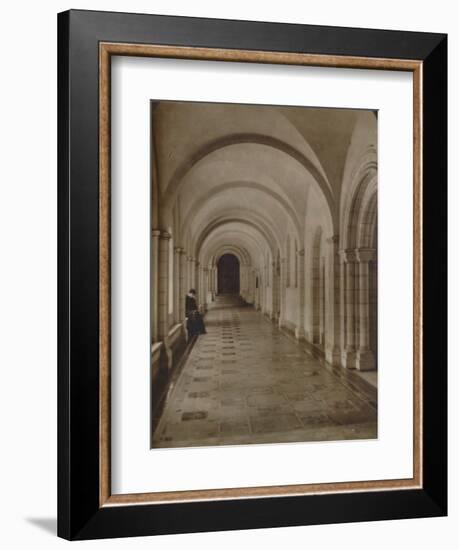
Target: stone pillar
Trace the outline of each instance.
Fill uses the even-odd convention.
[[[173,315],[174,323],[176,324],[180,322],[180,267],[181,269],[180,262],[181,247],[174,247],[174,282],[173,286],[174,298],[174,308]]]
[[[298,315],[297,326],[295,330],[295,336],[297,340],[303,340],[305,337],[304,323],[305,321],[304,317],[305,303],[305,264],[304,266],[305,258],[304,259],[305,253],[304,249],[297,251],[297,271],[296,278],[298,285],[299,308]]]
[[[159,236],[159,267],[158,290],[158,337],[166,343],[169,331],[168,312],[169,298],[168,294],[169,290],[169,243],[171,236],[168,232],[161,232]]]
[[[187,275],[187,293],[190,289],[195,287],[195,280],[194,282],[195,275],[195,271],[194,258],[188,255],[187,260],[188,264]]]
[[[342,350],[342,365],[347,368],[355,368],[356,348],[356,330],[355,307],[355,279],[356,255],[354,250],[350,249],[341,252],[343,263],[344,261],[344,293],[345,315],[345,344]]]
[[[203,285],[202,283],[203,295],[203,300],[202,298],[203,306],[203,312],[207,311],[207,301],[209,289],[209,273],[210,271],[208,267],[204,267],[202,271],[202,277]]]
[[[151,321],[151,335],[152,343],[158,341],[158,313],[159,309],[158,302],[158,292],[159,270],[159,239],[161,232],[157,229],[152,229],[152,240],[150,264],[150,271],[151,269],[150,278],[151,282],[150,295]]]
[[[187,258],[185,250],[182,247],[180,250],[180,267],[179,290],[179,302],[180,322],[184,322],[185,316],[185,297],[187,292],[186,283],[187,282],[186,278]]]
[[[211,301],[214,301],[215,292],[214,285],[214,267],[210,267],[209,269],[208,267],[208,290],[210,294],[210,297]]]
[[[213,298],[215,301],[215,296],[217,295],[218,291],[218,270],[216,266],[214,266],[213,269]]]
[[[272,304],[271,319],[277,319],[277,314],[279,310],[279,279],[278,281],[279,276],[277,272],[277,262],[273,261],[272,264],[272,270],[273,268],[272,275],[273,275],[271,279],[272,283]]]
[[[260,273],[258,269],[257,268],[254,272],[255,302],[255,306],[256,310],[260,310],[261,308],[261,280]]]
[[[281,327],[284,325],[285,317],[286,295],[286,285],[287,281],[286,274],[286,259],[281,257],[280,282],[280,304],[279,327]]]
[[[328,247],[329,267],[328,302],[326,330],[327,334],[327,339],[325,353],[327,361],[333,365],[340,365],[340,324],[341,319],[340,302],[340,274],[339,239],[338,234],[326,240]]]
[[[319,259],[319,344],[325,351],[326,317],[325,313],[326,303],[326,290],[325,263],[325,259],[323,255]]]
[[[344,350],[346,345],[346,308],[345,291],[346,285],[345,256],[344,251],[340,250],[339,252],[340,262],[340,346],[341,350]]]
[[[311,329],[312,343],[316,344],[320,344],[320,267],[320,248],[318,253],[317,251],[317,247],[314,248],[311,267],[312,279],[311,306],[312,304]]]
[[[359,338],[356,356],[356,368],[360,370],[373,370],[375,367],[375,359],[373,353],[370,348],[370,311],[369,306],[370,302],[369,289],[369,262],[373,260],[375,255],[375,250],[368,248],[356,250],[358,263],[358,277],[359,281],[358,294],[359,330]]]
[[[194,262],[194,287],[196,291],[196,299],[198,307],[199,308],[202,303],[202,299],[201,278],[200,262],[199,261],[195,259]]]

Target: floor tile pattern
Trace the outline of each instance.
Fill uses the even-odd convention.
[[[347,384],[322,362],[314,358],[301,346],[271,323],[260,313],[232,297],[220,297],[205,317],[207,334],[199,336],[169,394],[162,416],[153,437],[153,447],[178,447],[356,439],[371,439],[377,437],[377,423],[376,402],[360,385]]]

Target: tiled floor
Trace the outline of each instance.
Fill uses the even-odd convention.
[[[376,393],[365,381],[342,375],[311,356],[300,346],[251,307],[244,306],[234,297],[221,297],[205,318],[208,333],[198,338],[179,376],[171,389],[160,421],[153,437],[153,447],[177,447],[355,439],[368,439],[377,437]]]

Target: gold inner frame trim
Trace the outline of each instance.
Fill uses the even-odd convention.
[[[422,312],[422,61],[412,60],[258,51],[101,42],[99,46],[99,286],[100,293],[99,306],[99,332],[100,428],[100,473],[99,506],[137,505],[173,502],[309,495],[344,492],[360,492],[422,488]],[[111,424],[110,329],[111,325],[110,308],[110,226],[110,148],[111,136],[110,113],[111,78],[111,55],[274,64],[363,69],[408,71],[413,73],[413,296],[413,462],[413,477],[405,479],[367,480],[368,481],[213,489],[111,495]]]

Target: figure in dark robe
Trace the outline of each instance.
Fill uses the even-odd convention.
[[[196,298],[196,293],[194,289],[190,289],[189,293],[186,296],[185,306],[186,318],[186,326],[188,334],[190,340],[193,336],[206,333],[204,322],[201,314],[198,309]]]

